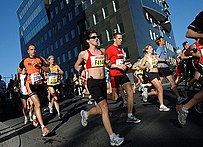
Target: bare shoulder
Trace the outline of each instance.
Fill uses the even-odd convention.
[[[106,51],[106,49],[104,48],[100,48],[100,49],[104,54]]]

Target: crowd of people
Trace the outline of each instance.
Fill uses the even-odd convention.
[[[39,124],[42,132],[42,136],[46,136],[50,132],[44,123],[41,108],[42,105],[48,105],[48,109],[51,115],[55,109],[59,120],[62,116],[60,109],[59,99],[65,97],[73,97],[77,95],[84,97],[88,95],[88,104],[96,105],[89,110],[81,110],[80,114],[82,126],[87,127],[90,116],[100,115],[105,129],[109,137],[111,146],[119,146],[124,142],[124,138],[114,132],[109,117],[108,99],[116,101],[121,98],[123,101],[123,105],[127,110],[127,116],[126,123],[133,123],[137,124],[142,121],[135,116],[134,98],[135,88],[142,92],[143,102],[147,102],[149,97],[153,95],[157,96],[159,104],[158,111],[163,112],[171,111],[164,102],[164,92],[163,83],[164,77],[170,83],[172,91],[177,99],[176,109],[178,113],[178,120],[180,124],[185,125],[187,116],[191,107],[196,105],[199,113],[202,113],[202,106],[201,102],[203,97],[202,83],[203,65],[203,17],[203,12],[200,12],[192,23],[188,27],[186,37],[195,39],[194,43],[190,45],[187,41],[183,43],[183,50],[177,50],[175,62],[172,62],[169,52],[165,45],[165,39],[161,36],[156,38],[157,49],[153,49],[153,46],[148,44],[143,48],[143,57],[138,57],[136,62],[132,65],[130,61],[125,61],[123,49],[121,48],[123,40],[122,34],[117,32],[113,34],[113,44],[106,49],[102,48],[98,49],[98,33],[94,30],[85,31],[85,39],[87,46],[86,50],[80,52],[74,67],[78,73],[71,73],[68,79],[64,80],[63,76],[64,72],[56,62],[54,56],[50,55],[47,60],[42,57],[37,57],[36,52],[37,48],[34,44],[30,44],[27,48],[28,57],[23,59],[19,64],[15,80],[10,80],[7,88],[0,74],[0,101],[6,101],[5,93],[8,91],[7,97],[14,97],[19,100],[25,124],[31,121],[36,128]],[[188,98],[187,91],[196,84],[200,84],[199,89],[193,98]],[[133,84],[127,75],[128,68],[134,70],[134,75],[138,82]],[[180,92],[177,88],[182,81],[185,84],[181,90],[183,94],[182,97]],[[171,67],[171,64],[176,67],[174,71]]]

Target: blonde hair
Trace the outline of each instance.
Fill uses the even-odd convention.
[[[55,56],[51,55],[47,58],[48,63],[52,57],[53,59],[54,57]]]
[[[146,50],[152,45],[146,45],[143,50],[143,52],[147,53],[147,51]]]

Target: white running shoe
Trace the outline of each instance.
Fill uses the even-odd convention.
[[[88,123],[88,121],[87,112],[85,110],[81,110],[80,114],[81,116],[81,123],[83,127],[86,127]]]
[[[164,112],[166,112],[170,110],[171,109],[167,107],[164,105],[160,105],[159,111]]]
[[[124,137],[120,137],[118,133],[117,136],[115,133],[112,139],[110,139],[110,145],[113,146],[120,146],[124,141]]]

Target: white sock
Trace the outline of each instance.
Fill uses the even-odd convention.
[[[133,114],[132,113],[128,113],[128,117],[131,117]]]

